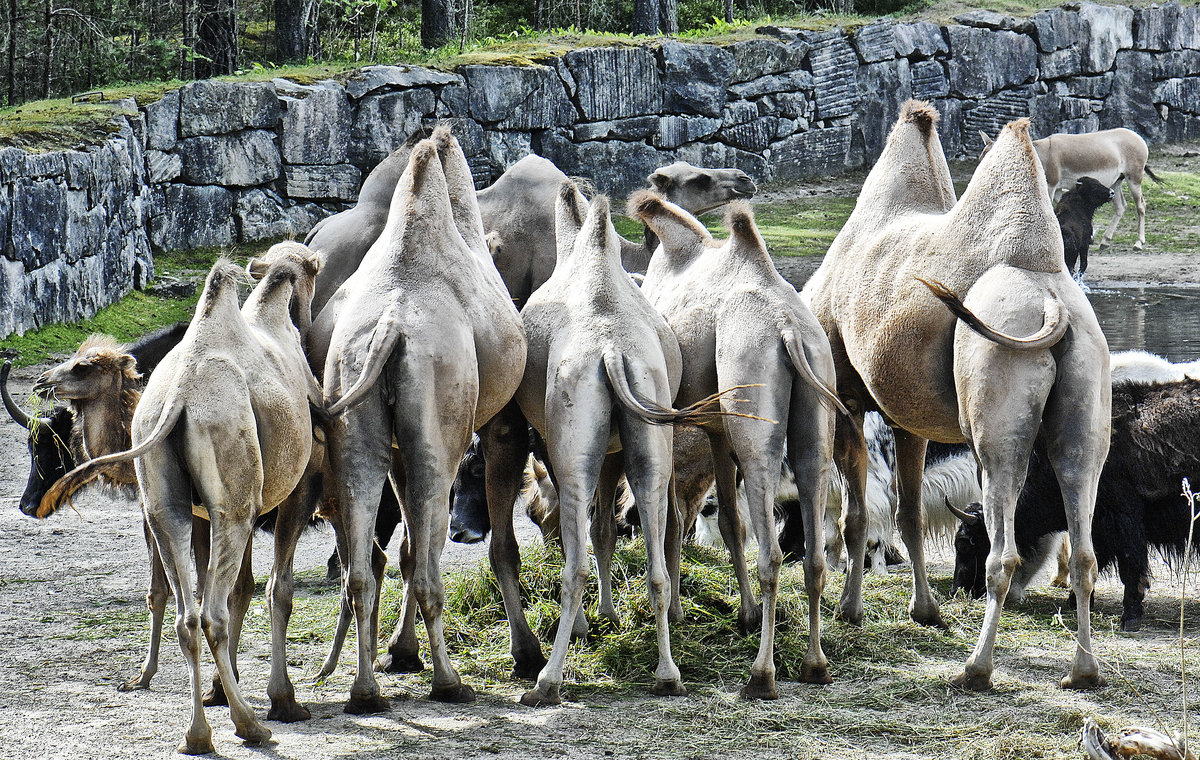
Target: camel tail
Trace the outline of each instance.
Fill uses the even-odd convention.
[[[620,405],[648,424],[675,424],[702,425],[719,416],[735,416],[775,423],[775,421],[752,415],[726,411],[720,409],[720,401],[734,391],[753,386],[745,385],[736,386],[711,395],[683,409],[675,409],[637,398],[628,380],[624,355],[614,351],[606,351],[603,356],[606,373],[617,400]]]
[[[935,296],[945,304],[950,311],[980,335],[997,344],[1008,348],[1024,350],[1048,349],[1058,343],[1065,334],[1069,324],[1069,320],[1064,312],[1061,301],[1052,294],[1044,300],[1044,325],[1036,334],[1023,337],[1010,336],[996,330],[985,323],[965,306],[959,297],[939,282],[931,282],[918,277],[917,279],[927,286]]]
[[[185,405],[179,393],[175,392],[170,396],[156,425],[146,439],[132,449],[95,458],[77,467],[55,482],[42,499],[35,516],[43,519],[58,510],[64,502],[70,503],[71,497],[81,488],[103,474],[103,470],[110,466],[130,461],[145,454],[151,449],[163,442],[175,427],[183,413]]]
[[[384,311],[372,332],[370,344],[360,377],[342,397],[333,403],[326,399],[327,412],[330,417],[340,414],[363,399],[368,391],[374,387],[386,363],[403,339],[398,304],[394,303]]]
[[[849,417],[850,413],[838,397],[835,391],[826,385],[815,373],[808,362],[802,346],[793,328],[787,327],[781,333],[782,340],[794,368],[801,379],[815,390],[823,401],[831,406],[842,415]]]
[[[1157,184],[1163,184],[1164,180],[1154,173],[1149,166],[1150,165],[1145,165],[1143,168],[1145,174],[1152,180]]]

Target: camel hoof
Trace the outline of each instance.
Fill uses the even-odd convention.
[[[572,628],[570,637],[571,641],[586,641],[588,637],[588,630],[585,622],[581,628],[577,621],[572,624]],[[561,617],[551,624],[548,633],[549,638],[552,640],[556,639],[561,621]]]
[[[150,679],[140,675],[120,684],[117,687],[118,692],[128,692],[140,690],[148,690],[150,687]]]
[[[540,686],[530,690],[521,696],[520,700],[521,704],[531,707],[551,706],[561,704],[562,700],[559,687],[556,685],[546,688],[544,692]]]
[[[179,745],[177,752],[181,754],[192,755],[203,755],[216,753],[210,735],[205,737],[194,739],[186,736],[184,742]]]
[[[651,693],[656,696],[665,697],[686,697],[688,693],[686,688],[680,680],[676,679],[668,680],[658,679],[652,688]]]
[[[849,609],[839,605],[835,612],[835,618],[849,625],[861,628],[864,614],[860,606],[858,609]]]
[[[832,684],[834,680],[829,672],[827,664],[821,665],[814,665],[802,664],[802,668],[800,680],[805,683],[821,685],[827,685]]]
[[[992,683],[990,674],[978,674],[972,675],[965,672],[951,679],[950,684],[956,687],[967,691],[984,692],[992,689]]]
[[[1071,587],[1068,579],[1056,578],[1052,580],[1050,585],[1053,587],[1066,589]]]
[[[744,608],[739,610],[738,621],[739,632],[743,635],[747,635],[761,630],[762,622],[762,609],[760,605],[746,609]]]
[[[219,682],[214,682],[211,688],[202,696],[202,703],[205,707],[220,706],[229,706],[228,698],[222,686]]]
[[[1136,618],[1131,618],[1128,620],[1123,620],[1119,629],[1123,632],[1131,633],[1140,631],[1142,620],[1141,616]]]
[[[682,622],[684,619],[684,613],[681,605],[676,602],[668,607],[668,622],[673,624]]]
[[[258,722],[254,722],[243,728],[239,727],[235,729],[235,735],[243,739],[245,744],[251,746],[258,746],[270,739],[272,734],[270,729]]]
[[[294,698],[288,699],[272,699],[272,705],[266,716],[266,720],[287,723],[303,722],[310,719],[311,715],[308,709],[296,702]]]
[[[529,680],[535,680],[548,662],[539,651],[536,657],[521,657],[515,658],[514,667],[512,673],[513,678]]]
[[[775,700],[779,698],[774,677],[752,674],[748,684],[741,690],[740,695],[742,699],[751,700]]]
[[[943,620],[938,610],[934,610],[931,614],[929,613],[920,614],[915,611],[911,613],[911,619],[918,624],[943,630],[949,630],[949,626]]]
[[[1134,244],[1134,248],[1138,250],[1142,250],[1145,244],[1141,241],[1139,241]]]
[[[455,685],[445,686],[433,686],[430,693],[430,700],[446,703],[459,704],[473,702],[475,699],[475,694],[472,688],[466,684],[460,683]]]
[[[357,696],[351,695],[344,708],[344,712],[347,714],[359,715],[379,713],[388,711],[390,707],[388,700],[380,694],[376,694],[371,696]]]
[[[1105,678],[1097,672],[1089,675],[1085,675],[1077,676],[1073,673],[1063,678],[1060,682],[1060,687],[1064,689],[1083,690],[1097,689],[1106,686],[1107,682]]]
[[[417,673],[424,670],[425,666],[418,653],[386,653],[378,659],[375,668],[376,672],[399,673]]]

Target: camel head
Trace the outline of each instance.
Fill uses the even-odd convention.
[[[627,214],[640,221],[657,236],[661,244],[665,259],[681,267],[689,263],[706,248],[717,245],[706,228],[689,212],[655,192],[644,189],[631,195],[628,201]]]
[[[696,167],[681,160],[671,165],[658,169],[647,177],[648,184],[670,201],[694,214],[699,214],[725,204],[735,199],[752,197],[756,192],[756,185],[746,173],[738,169],[711,169]]]
[[[262,257],[252,257],[247,266],[247,271],[253,280],[260,281],[266,276],[271,266],[277,262],[287,260],[293,262],[299,269],[293,283],[293,294],[290,305],[290,312],[292,320],[302,336],[306,335],[312,323],[311,306],[315,290],[316,278],[322,264],[320,256],[303,244],[295,241],[286,241],[273,245]]]
[[[103,397],[116,398],[124,394],[139,394],[141,376],[136,372],[136,360],[112,336],[93,334],[86,339],[73,357],[45,372],[39,377],[34,387],[34,393],[53,392],[58,398],[78,403]],[[136,403],[136,395],[132,402]]]

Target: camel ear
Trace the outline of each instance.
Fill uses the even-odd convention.
[[[269,266],[265,260],[259,257],[252,257],[247,264],[247,273],[256,281],[261,280],[265,275]]]
[[[649,185],[660,193],[666,193],[672,183],[671,177],[660,171],[657,171],[647,176],[647,181]]]

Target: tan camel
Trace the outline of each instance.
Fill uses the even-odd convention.
[[[358,670],[345,710],[354,714],[388,709],[374,676],[376,583],[371,564],[372,534],[379,494],[389,471],[400,486],[414,562],[411,584],[428,630],[434,671],[431,698],[447,701],[472,700],[474,692],[462,682],[447,655],[440,617],[445,596],[438,564],[448,527],[447,503],[456,468],[475,432],[511,400],[524,368],[526,343],[520,320],[489,255],[467,164],[457,141],[444,126],[415,147],[397,186],[384,231],[333,300],[342,302],[336,315],[327,307],[316,321],[311,335],[312,361],[323,364],[329,413],[328,452],[338,507],[345,521],[348,558],[345,584],[352,601],[358,629]],[[393,458],[392,437],[399,445]]]
[[[854,418],[839,420],[835,456],[850,491],[845,535],[852,565],[838,612],[851,623],[861,622],[866,451],[862,430],[863,413],[877,408],[895,429],[899,499],[898,525],[913,565],[912,619],[925,624],[944,625],[928,584],[922,545],[920,486],[926,440],[969,443],[981,462],[985,510],[994,534],[988,559],[988,609],[976,648],[955,683],[971,689],[990,689],[997,622],[1018,558],[1012,529],[1015,504],[1035,436],[1045,436],[1068,510],[1072,546],[1072,582],[1077,601],[1078,647],[1065,687],[1087,688],[1103,682],[1091,649],[1090,598],[1096,572],[1089,520],[1108,446],[1110,393],[1107,345],[1088,302],[1062,265],[1062,244],[1026,119],[1008,124],[956,204],[936,130],[936,112],[926,104],[911,101],[904,106],[880,158],[866,179],[856,207],[803,293],[831,340],[840,394]]]
[[[212,753],[211,729],[203,713],[199,666],[201,625],[217,666],[238,735],[253,745],[271,737],[241,693],[229,654],[232,591],[248,550],[254,520],[293,497],[309,464],[312,438],[309,404],[321,401],[320,390],[305,361],[298,332],[288,314],[296,282],[311,281],[316,269],[285,255],[276,261],[239,311],[236,286],[243,276],[235,266],[221,260],[210,272],[193,321],[180,344],[168,354],[148,384],[132,420],[132,450],[95,459],[64,477],[46,498],[68,492],[111,464],[134,459],[145,512],[177,604],[176,630],[191,676],[192,720],[179,751],[189,754]],[[192,492],[198,493],[211,526],[211,551],[203,588],[194,588],[191,574]],[[196,590],[203,595],[197,612]]]
[[[1116,228],[1128,207],[1121,188],[1122,181],[1128,183],[1138,217],[1138,238],[1134,248],[1142,249],[1145,242],[1145,218],[1146,206],[1142,191],[1143,178],[1148,176],[1157,183],[1162,181],[1147,167],[1148,147],[1142,136],[1126,128],[1117,128],[1084,134],[1054,134],[1032,142],[1045,174],[1045,182],[1052,200],[1057,203],[1063,193],[1085,177],[1092,177],[1114,191],[1114,213],[1100,243],[1101,248],[1110,244]],[[994,143],[982,130],[985,155]]]
[[[825,335],[792,286],[779,275],[756,228],[748,205],[733,203],[726,218],[732,237],[718,244],[692,215],[652,193],[641,192],[630,198],[630,213],[650,228],[663,243],[650,263],[642,290],[679,336],[684,372],[678,403],[687,404],[725,387],[748,386],[741,394],[747,402],[737,408],[760,419],[731,416],[719,417],[706,425],[717,483],[721,534],[731,553],[743,597],[739,620],[746,630],[761,624],[760,646],[743,697],[777,699],[773,658],[776,598],[782,555],[775,532],[774,502],[785,451],[794,470],[806,528],[805,583],[809,601],[809,647],[802,664],[801,680],[829,684],[828,664],[820,645],[820,597],[825,581],[823,521],[834,435],[834,408],[842,406],[831,389],[834,379],[832,357]],[[745,534],[736,502],[736,471],[742,472],[755,535],[758,542],[758,575],[763,596],[761,608],[755,601],[743,553]]]
[[[586,549],[588,506],[596,499],[596,522],[611,525],[613,503],[620,472],[624,471],[638,508],[648,553],[648,585],[656,622],[659,657],[653,691],[657,695],[681,695],[686,693],[670,651],[668,613],[671,591],[664,553],[673,430],[667,423],[697,419],[711,399],[701,399],[699,406],[678,412],[670,408],[683,371],[678,344],[665,320],[652,307],[621,266],[619,241],[610,219],[608,199],[598,195],[589,206],[573,182],[563,182],[556,205],[557,263],[549,280],[530,297],[521,314],[529,341],[529,357],[516,399],[528,422],[544,436],[559,495],[559,527],[565,556],[561,621],[578,621],[589,565]],[[550,660],[538,677],[536,686],[520,698],[527,705],[558,704],[572,625],[559,625]]]

